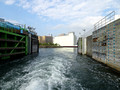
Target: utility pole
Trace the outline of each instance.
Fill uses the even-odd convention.
[[[79,33],[79,38],[81,35],[81,33]]]
[[[83,37],[84,36],[85,38],[85,31],[87,30],[83,29],[84,33]]]

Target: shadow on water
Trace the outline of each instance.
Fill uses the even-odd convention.
[[[20,66],[25,66],[29,60],[30,61],[31,61],[35,59],[38,55],[37,53],[23,57],[18,58],[20,59],[13,59],[3,60],[5,61],[1,60],[0,63],[0,77],[4,76],[6,73],[15,68],[18,68]]]
[[[89,89],[87,90],[119,90],[120,86],[120,74],[119,74],[115,72],[109,67],[103,64],[96,61],[91,58],[84,55],[77,55],[76,60],[78,61],[74,63],[73,64],[73,65],[71,69],[71,73],[73,77],[74,76],[77,80],[76,81],[77,83],[81,83],[81,85],[83,88],[83,90],[85,89],[85,90]]]
[[[93,68],[95,68],[99,71],[108,72],[114,75],[119,76],[120,76],[120,72],[119,72],[112,68],[108,66],[107,65],[97,61],[93,59],[91,59],[93,58],[85,55],[82,55],[78,54],[76,58],[77,62],[81,63],[80,62],[80,59],[85,60],[87,61],[85,63],[89,66],[93,66]],[[99,66],[100,66],[100,67],[99,68]]]

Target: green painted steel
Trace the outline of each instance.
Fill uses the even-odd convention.
[[[4,33],[17,36],[22,37],[24,36],[22,35],[11,32],[6,31],[4,30],[0,30],[1,33]]]
[[[25,51],[26,56],[28,53],[28,36],[26,36],[26,40]]]
[[[4,30],[0,29],[0,59],[4,59],[2,60],[8,59],[12,56],[15,57],[17,55],[22,54],[27,55],[28,53],[28,36],[26,35],[16,34],[18,33],[13,32],[13,30],[9,31],[9,28],[7,31],[6,28],[4,28],[2,29]]]
[[[18,42],[15,46],[15,48],[19,46],[17,45],[21,44]],[[26,37],[24,36],[19,40],[21,41]],[[9,53],[12,54],[15,49],[14,49]]]

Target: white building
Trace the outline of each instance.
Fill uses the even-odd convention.
[[[56,43],[60,45],[61,46],[75,46],[76,44],[76,37],[74,32],[71,32],[67,34],[62,34],[58,36],[54,37],[53,41],[54,45]]]

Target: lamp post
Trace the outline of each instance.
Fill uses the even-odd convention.
[[[84,36],[85,38],[85,31],[87,30],[83,29],[84,33],[83,37]]]
[[[81,33],[79,33],[79,38],[81,35]]]

